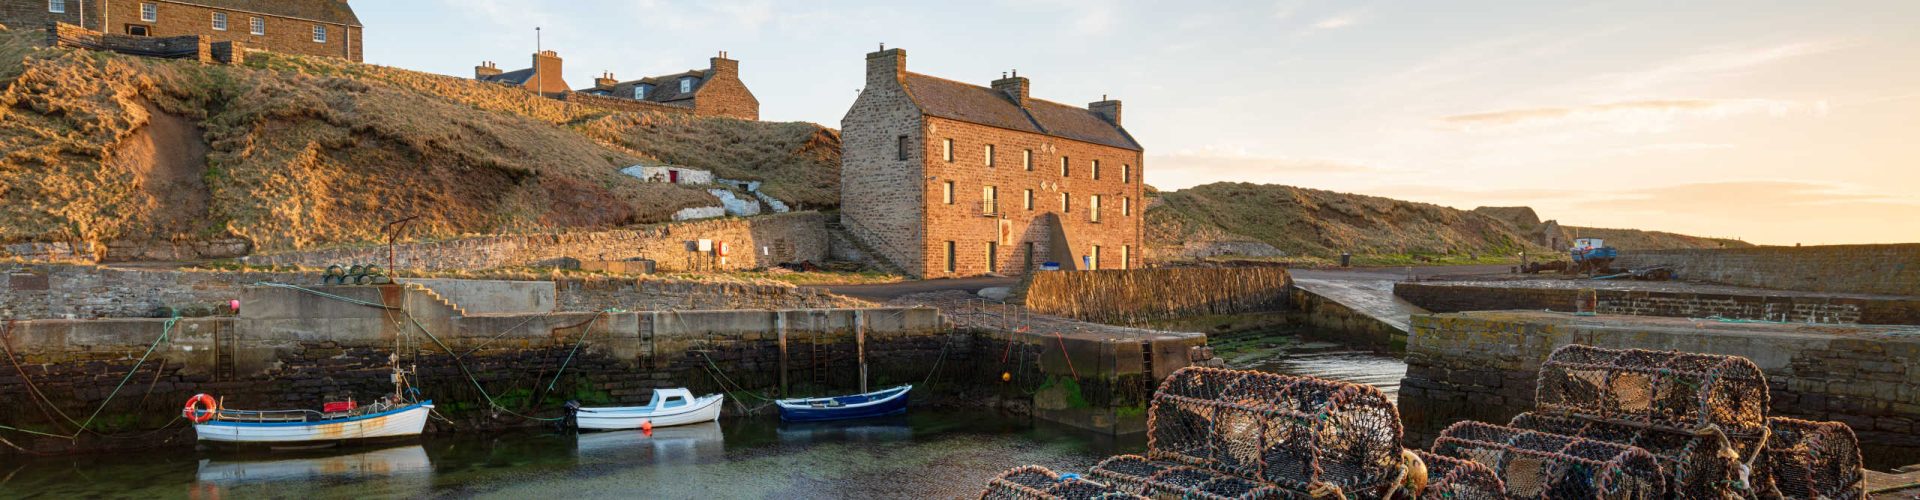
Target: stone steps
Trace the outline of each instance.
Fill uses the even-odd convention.
[[[863,257],[862,261],[870,266],[878,268],[884,272],[901,275],[909,275],[902,266],[897,265],[893,262],[846,228],[838,218],[831,218],[826,223],[826,227],[831,237],[843,239],[859,250]]]

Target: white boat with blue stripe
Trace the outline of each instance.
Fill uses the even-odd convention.
[[[208,412],[211,417],[193,425],[200,441],[232,443],[317,443],[420,436],[434,404],[430,401],[396,404],[383,401],[345,411],[328,413],[309,410],[258,411],[222,409],[201,413],[203,419]]]

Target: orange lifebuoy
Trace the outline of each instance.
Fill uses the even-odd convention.
[[[218,409],[218,403],[212,396],[202,393],[194,396],[187,401],[183,410],[183,417],[197,424],[206,422],[213,419]]]

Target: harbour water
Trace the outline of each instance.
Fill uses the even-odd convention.
[[[530,498],[561,496],[575,498],[952,498],[977,496],[987,480],[1011,467],[1036,463],[1060,471],[1082,471],[1113,454],[1144,452],[1144,436],[1117,440],[1066,428],[1031,424],[1028,420],[969,411],[917,408],[907,417],[835,424],[784,425],[772,417],[728,419],[716,424],[656,429],[652,437],[636,432],[572,433],[532,429],[501,433],[459,433],[430,436],[418,444],[297,451],[172,450],[101,456],[54,456],[0,462],[0,498],[428,498],[443,497]],[[1255,349],[1234,366],[1376,384],[1392,395],[1406,366],[1391,356],[1345,350],[1322,344],[1283,341],[1274,349]]]

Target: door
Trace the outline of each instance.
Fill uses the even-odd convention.
[[[669,170],[669,182],[674,184],[678,184],[679,178],[679,172],[676,170]]]
[[[125,31],[127,35],[138,36],[150,36],[150,27],[145,25],[129,24],[125,26]]]

